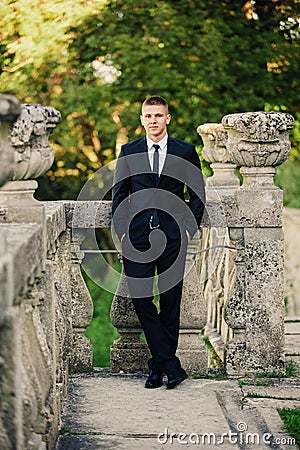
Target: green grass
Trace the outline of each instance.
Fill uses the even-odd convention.
[[[300,409],[298,408],[292,409],[284,408],[282,409],[278,409],[278,412],[280,416],[284,423],[284,424],[283,428],[288,432],[291,437],[295,438],[298,448],[300,448]]]
[[[103,289],[83,272],[83,276],[87,285],[93,301],[94,309],[93,319],[86,331],[85,336],[89,338],[93,347],[93,363],[94,367],[110,367],[110,348],[114,340],[118,338],[119,335],[115,327],[111,324],[110,317],[110,309],[114,294],[111,293]]]
[[[286,361],[285,372],[279,370],[275,370],[270,372],[263,372],[255,374],[255,379],[260,378],[279,378],[277,379],[286,378],[290,378],[297,377],[298,375],[298,367],[296,363],[292,360]]]
[[[287,378],[296,377],[298,376],[299,368],[297,364],[292,360],[288,360],[286,364],[286,373],[285,375]]]

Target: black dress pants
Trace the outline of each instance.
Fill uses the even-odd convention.
[[[129,290],[135,310],[144,332],[152,357],[148,364],[150,368],[156,367],[161,373],[179,369],[181,365],[176,353],[178,343],[180,319],[180,308],[187,244],[187,238],[184,234],[181,238],[173,239],[167,238],[166,244],[160,256],[152,260],[148,256],[147,252],[150,246],[148,236],[133,245],[138,250],[140,255],[147,255],[145,263],[142,256],[138,261],[126,257],[126,237],[123,249],[123,258],[124,270],[127,277]],[[159,309],[153,302],[153,287],[156,274],[159,294]],[[153,243],[155,248],[155,239]]]

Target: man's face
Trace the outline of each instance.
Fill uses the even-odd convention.
[[[171,117],[167,109],[164,105],[144,105],[142,108],[142,113],[140,117],[142,125],[145,129],[148,136],[155,142],[159,142],[165,135],[167,131],[167,125],[170,123]]]

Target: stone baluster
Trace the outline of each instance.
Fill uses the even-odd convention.
[[[0,94],[0,187],[4,184],[10,179],[13,170],[14,156],[14,151],[11,145],[9,138],[9,131],[12,124],[16,121],[19,116],[21,112],[21,105],[19,101],[12,95]]]
[[[290,114],[271,112],[251,112],[228,115],[223,118],[222,122],[228,133],[227,149],[231,161],[241,167],[240,171],[243,177],[243,186],[234,192],[236,213],[235,224],[230,225],[230,236],[237,249],[236,266],[237,273],[233,289],[225,308],[225,320],[233,330],[233,339],[226,345],[225,360],[226,371],[230,375],[243,375],[248,373],[284,371],[284,312],[283,289],[283,242],[282,219],[282,191],[274,185],[273,179],[277,166],[286,160],[290,151],[289,131],[293,126],[294,119]]]
[[[224,226],[216,228],[203,228],[200,246],[203,249],[209,248],[212,249],[200,255],[200,264],[202,288],[207,305],[207,323],[205,329],[205,333],[210,339],[215,351],[221,360],[224,361],[224,344],[230,335],[230,331],[228,326],[224,320],[224,309],[228,296],[230,281],[233,275],[234,265],[232,252],[222,246],[229,244],[228,231],[226,227],[226,222],[224,219]],[[198,126],[197,131],[202,139],[204,145],[202,153],[203,158],[209,162],[214,174],[206,179],[206,194],[208,200],[218,200],[222,206],[222,198],[232,196],[235,190],[239,188],[240,184],[238,177],[235,174],[236,164],[231,162],[227,149],[227,132],[221,123],[208,123]]]
[[[188,244],[188,251],[186,259],[185,275],[183,283],[183,287],[180,317],[180,330],[177,354],[184,368],[191,374],[205,375],[208,370],[208,353],[207,348],[201,336],[201,330],[205,327],[207,320],[207,303],[201,290],[199,271],[199,256],[198,252],[199,244],[199,239],[195,238]]]
[[[136,315],[132,301],[129,292],[125,274],[123,270],[122,271],[118,287],[112,303],[110,315],[112,324],[116,327],[120,335],[119,339],[114,342],[110,354],[110,370],[114,373],[122,372],[129,373],[138,373],[136,372],[148,373],[147,361],[150,357],[148,348],[145,341],[140,338],[142,331],[139,321]]]
[[[93,305],[91,297],[81,273],[80,265],[84,256],[84,253],[80,251],[80,245],[84,239],[84,235],[78,231],[73,231],[72,236],[72,240],[70,244],[71,259],[70,276],[70,282],[72,305],[72,326],[73,332],[72,355],[70,367],[72,373],[78,373],[89,372],[93,370],[92,353],[92,348],[89,339],[84,336],[84,334],[93,317]]]

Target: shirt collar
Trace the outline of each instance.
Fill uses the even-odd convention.
[[[168,138],[168,134],[166,134],[159,142],[155,142],[147,136],[146,135],[147,147],[149,151],[153,146],[155,144],[159,145],[161,149],[164,149],[166,147]]]

